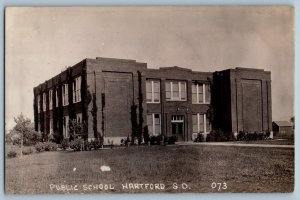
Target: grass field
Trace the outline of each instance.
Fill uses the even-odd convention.
[[[262,144],[279,145],[294,145],[294,139],[289,138],[287,139],[279,139],[267,140],[263,140],[247,141],[235,141],[235,143],[252,144]]]
[[[213,146],[175,146],[146,146],[109,149],[86,152],[48,152],[32,154],[18,158],[6,159],[5,184],[6,193],[20,194],[59,193],[76,193],[127,192],[131,193],[140,192],[259,192],[292,192],[294,187],[294,149],[286,149],[247,147]],[[164,184],[165,188],[149,189],[138,185],[139,189],[122,189],[122,184],[143,183],[153,184],[160,183]],[[222,184],[223,190],[217,191],[219,184],[214,190],[211,186],[213,182]],[[105,190],[97,188],[101,184],[111,184],[111,189]],[[110,167],[111,171],[103,172],[99,169],[103,164]],[[61,191],[61,185],[69,187],[69,191]],[[60,189],[49,189],[55,185]],[[175,186],[179,186],[177,190]]]

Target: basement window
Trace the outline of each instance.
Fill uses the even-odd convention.
[[[193,129],[193,138],[196,138],[198,133],[209,133],[211,130],[211,125],[208,118],[207,117],[205,113],[203,114],[197,113],[192,115]]]
[[[78,123],[82,123],[82,113],[77,113],[76,116],[76,122]]]
[[[69,116],[64,116],[63,119],[63,134],[64,138],[69,138]]]
[[[50,118],[49,123],[49,134],[52,135],[53,133],[53,120],[54,119]]]
[[[154,113],[152,114],[147,114],[147,123],[149,132],[149,136],[156,136],[161,134],[161,123],[160,114]]]

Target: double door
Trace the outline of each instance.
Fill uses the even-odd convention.
[[[176,136],[178,139],[178,141],[183,141],[184,139],[184,116],[182,115],[173,115],[171,121],[171,130],[172,136]]]

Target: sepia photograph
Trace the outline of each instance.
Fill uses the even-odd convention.
[[[124,6],[104,7],[5,7],[5,86],[5,140],[4,173],[6,194],[67,194],[144,193],[290,193],[294,192],[295,158],[294,130],[295,126],[294,99],[295,56],[294,37],[294,6]]]

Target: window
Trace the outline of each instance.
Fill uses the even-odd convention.
[[[65,106],[69,104],[68,97],[68,84],[64,84],[62,87],[62,94],[63,106]]]
[[[53,102],[52,104],[53,95],[52,97],[53,90],[51,90],[53,89],[49,90],[49,110],[52,110]]]
[[[37,123],[38,127],[37,131],[40,133],[41,132],[40,127],[40,121],[38,121],[38,125]]]
[[[280,134],[285,134],[287,132],[284,130],[280,130]]]
[[[81,101],[81,77],[77,77],[77,79],[76,77],[73,83],[73,103],[76,103]]]
[[[211,126],[209,120],[206,116],[206,114],[201,114],[197,113],[192,115],[193,129],[193,137],[197,137],[197,134],[200,133],[209,133],[211,130]]]
[[[146,95],[147,103],[159,103],[160,101],[160,81],[148,80],[146,82]]]
[[[209,84],[199,83],[195,83],[193,84],[192,85],[192,103],[197,104],[209,104],[210,102],[210,86]]]
[[[56,90],[56,106],[57,108],[59,104],[58,91],[58,87]]]
[[[64,138],[69,138],[69,116],[64,116],[63,119],[63,134]]]
[[[50,118],[49,125],[49,134],[52,135],[53,133],[53,120],[54,119]]]
[[[147,123],[150,137],[151,136],[156,136],[160,134],[161,134],[161,125],[160,114],[156,114],[152,113],[154,114],[147,114]]]
[[[182,115],[172,115],[171,120],[171,122],[175,123],[176,122],[184,122],[184,116]]]
[[[76,115],[76,119],[77,123],[82,123],[82,113],[77,113]]]
[[[186,82],[182,81],[166,81],[166,100],[169,101],[186,101],[187,99],[186,86]]]
[[[38,113],[40,113],[40,95],[38,95],[37,98],[37,105]]]
[[[43,110],[45,113],[46,109],[46,93],[43,93]]]

